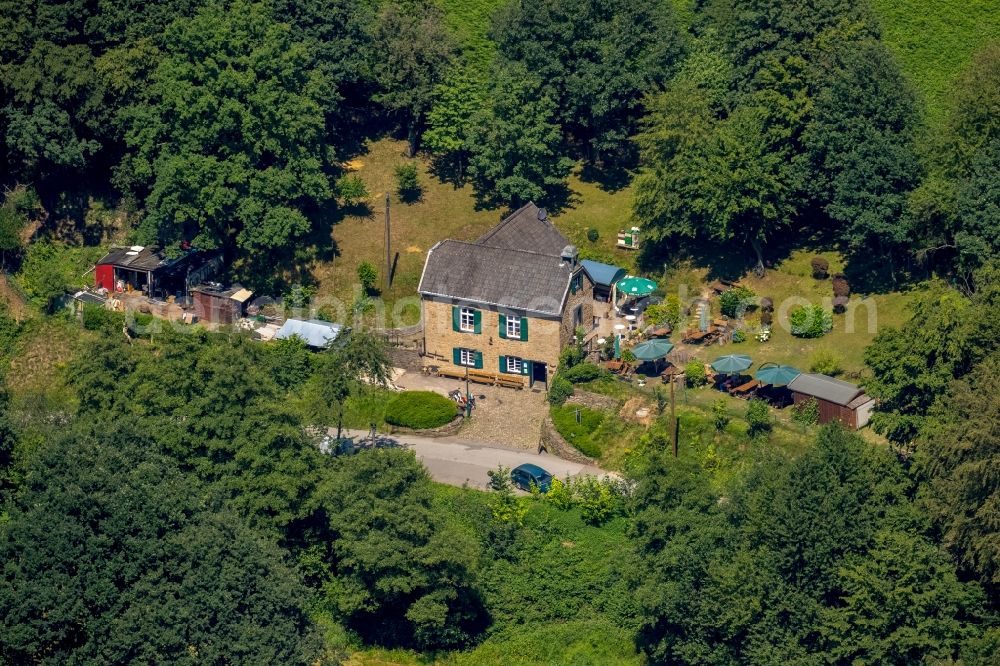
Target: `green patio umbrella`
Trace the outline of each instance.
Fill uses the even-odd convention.
[[[664,358],[673,349],[674,345],[667,340],[661,339],[653,339],[637,344],[632,350],[634,356],[641,361],[654,361]]]
[[[615,286],[618,292],[631,297],[642,297],[651,294],[656,288],[656,283],[645,278],[633,276],[628,276],[617,282]]]
[[[621,350],[620,337],[616,335],[614,339],[614,357],[616,360],[621,358]]]
[[[775,386],[785,386],[801,373],[798,369],[788,366],[771,363],[760,367],[755,375],[755,378],[765,384],[769,384]]]
[[[712,369],[721,374],[736,374],[747,370],[752,364],[752,358],[746,355],[726,355],[718,358],[710,364]]]

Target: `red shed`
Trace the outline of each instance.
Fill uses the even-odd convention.
[[[816,399],[819,409],[819,423],[838,421],[853,429],[858,429],[868,424],[874,404],[874,399],[869,396],[859,386],[824,375],[812,373],[801,373],[788,384],[788,389],[792,391],[793,400],[796,406],[811,399]]]
[[[96,286],[104,288],[111,292],[128,290],[141,291],[151,296],[163,296],[183,292],[188,271],[195,257],[201,258],[201,254],[194,250],[189,250],[176,257],[167,257],[163,252],[153,248],[141,246],[114,247],[95,265],[95,276]]]

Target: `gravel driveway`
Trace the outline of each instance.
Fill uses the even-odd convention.
[[[541,424],[548,410],[545,391],[528,389],[520,390],[470,383],[470,390],[476,397],[476,407],[472,413],[472,417],[455,436],[464,441],[510,448],[537,450],[541,431]],[[409,390],[428,390],[446,395],[454,389],[465,390],[465,381],[431,376],[409,371],[405,371],[393,381],[398,387]]]

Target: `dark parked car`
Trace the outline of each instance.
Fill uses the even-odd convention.
[[[522,464],[515,468],[511,472],[511,478],[514,485],[525,491],[529,491],[533,482],[541,492],[546,493],[550,488],[553,476],[539,466],[532,464]]]

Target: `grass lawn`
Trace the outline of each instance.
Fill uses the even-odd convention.
[[[904,72],[910,79],[926,105],[928,126],[933,129],[942,123],[948,104],[948,91],[955,76],[969,61],[972,54],[988,41],[1000,38],[1000,12],[996,0],[874,0],[873,5],[881,20],[884,41],[896,55]]]
[[[377,266],[381,277],[385,269],[384,239],[385,194],[390,192],[391,234],[392,253],[398,255],[392,288],[385,295],[387,309],[397,307],[403,312],[404,299],[415,297],[426,253],[435,243],[443,239],[474,240],[502,219],[505,210],[477,210],[471,185],[460,188],[440,181],[428,171],[429,163],[421,157],[416,158],[423,195],[417,203],[402,204],[396,195],[394,168],[411,161],[405,154],[405,142],[387,138],[370,143],[366,152],[351,161],[358,175],[364,180],[371,195],[367,209],[363,214],[348,215],[332,229],[338,255],[333,261],[316,265],[312,271],[318,282],[318,297],[336,297],[349,304],[353,299],[357,283],[356,266],[365,259]],[[631,198],[629,189],[610,193],[575,176],[569,180],[573,194],[570,206],[552,219],[570,240],[579,244],[584,255],[603,257],[629,267],[634,255],[615,249],[617,231],[628,220]],[[420,311],[415,303],[404,312],[403,321],[394,321],[391,325],[414,324]],[[591,226],[599,230],[600,238],[595,244],[586,240],[586,232]]]
[[[754,369],[761,363],[769,361],[789,365],[808,372],[812,360],[818,353],[827,352],[839,360],[846,375],[855,376],[863,370],[863,352],[879,329],[889,326],[899,326],[909,318],[908,306],[912,292],[891,292],[866,296],[852,295],[852,309],[833,317],[833,331],[820,338],[808,339],[792,336],[787,322],[789,313],[798,303],[829,304],[832,297],[831,280],[814,280],[809,262],[818,253],[799,250],[773,269],[768,270],[763,278],[744,276],[740,282],[754,291],[757,296],[773,298],[775,310],[770,341],[759,343],[749,334],[746,341],[719,346],[684,346],[692,355],[707,362],[723,354],[748,354],[754,359]],[[693,284],[697,284],[705,273],[705,269],[689,268],[668,273],[665,286],[670,294],[681,284],[691,295]],[[836,253],[820,253],[829,261],[831,273],[841,270],[844,264]],[[749,332],[759,326],[759,314],[751,312],[745,317]],[[713,296],[710,301],[713,317],[719,314],[719,300]],[[693,318],[678,328],[696,327],[698,323]]]

